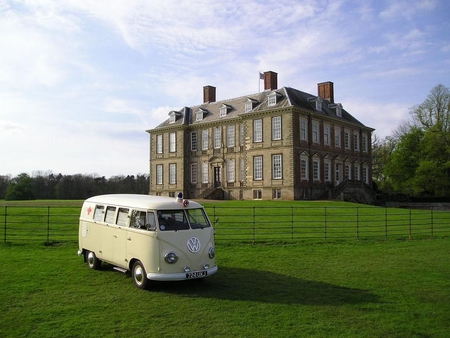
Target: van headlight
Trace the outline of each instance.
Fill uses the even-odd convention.
[[[176,263],[178,259],[178,255],[174,252],[170,252],[166,254],[165,254],[164,258],[167,263],[172,264]]]
[[[209,258],[213,259],[215,256],[215,249],[214,247],[210,247],[208,252]]]

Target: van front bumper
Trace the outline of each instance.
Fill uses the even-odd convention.
[[[154,273],[148,273],[146,277],[150,280],[161,281],[177,281],[195,279],[197,278],[189,278],[186,276],[190,273],[182,272],[184,273],[172,273],[168,274]],[[214,265],[214,267],[204,270],[197,271],[195,272],[199,272],[206,271],[206,274],[207,273],[205,277],[208,277],[213,275],[218,271],[218,267]]]

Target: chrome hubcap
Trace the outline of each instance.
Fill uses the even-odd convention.
[[[135,280],[138,284],[142,284],[144,276],[142,267],[141,266],[137,266],[134,271],[134,276]]]
[[[87,260],[89,265],[92,266],[94,265],[94,262],[95,256],[93,252],[89,252]]]

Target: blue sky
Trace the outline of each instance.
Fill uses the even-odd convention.
[[[409,108],[424,101],[431,89],[439,83],[450,87],[450,2],[446,0],[307,0],[229,1],[131,0],[68,0],[62,1],[36,0],[10,1],[0,0],[0,175],[34,174],[38,171],[68,174],[88,174],[106,176],[148,173],[149,161],[149,135],[144,131],[153,128],[167,118],[169,111],[203,103],[203,85],[214,85],[217,89],[217,100],[257,93],[259,89],[259,72],[274,71],[278,73],[278,87],[288,86],[313,94],[317,94],[317,82],[334,81],[335,100],[364,124],[376,129],[375,133],[382,137],[389,135],[403,121],[409,118]]]

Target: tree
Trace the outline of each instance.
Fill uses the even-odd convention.
[[[392,186],[390,181],[385,172],[385,168],[391,160],[393,152],[397,143],[396,139],[388,135],[385,139],[380,139],[378,135],[374,135],[372,146],[372,174],[374,182],[377,184],[379,190],[383,191],[388,192],[392,191]]]
[[[442,132],[450,132],[450,90],[442,84],[439,84],[432,89],[426,99],[422,104],[413,107],[410,112],[416,125],[426,130],[434,128]]]
[[[382,170],[382,176],[387,182],[391,183],[394,190],[412,195],[441,196],[448,196],[450,192],[450,90],[441,84],[432,89],[424,102],[411,108],[410,112],[412,119],[403,123],[394,133],[395,147],[392,152],[390,161]]]
[[[5,196],[5,200],[30,200],[35,199],[34,191],[33,186],[33,181],[31,177],[26,173],[22,173],[12,180],[9,184]]]
[[[423,131],[419,128],[415,127],[408,133],[401,136],[392,154],[391,161],[386,166],[383,172],[387,177],[391,183],[395,191],[410,194],[415,193],[412,187],[412,183],[415,176],[416,170],[419,166],[421,155],[421,145],[423,137]]]
[[[7,188],[11,180],[11,176],[9,175],[3,175],[5,176],[0,176],[0,199],[4,199],[6,194]]]

